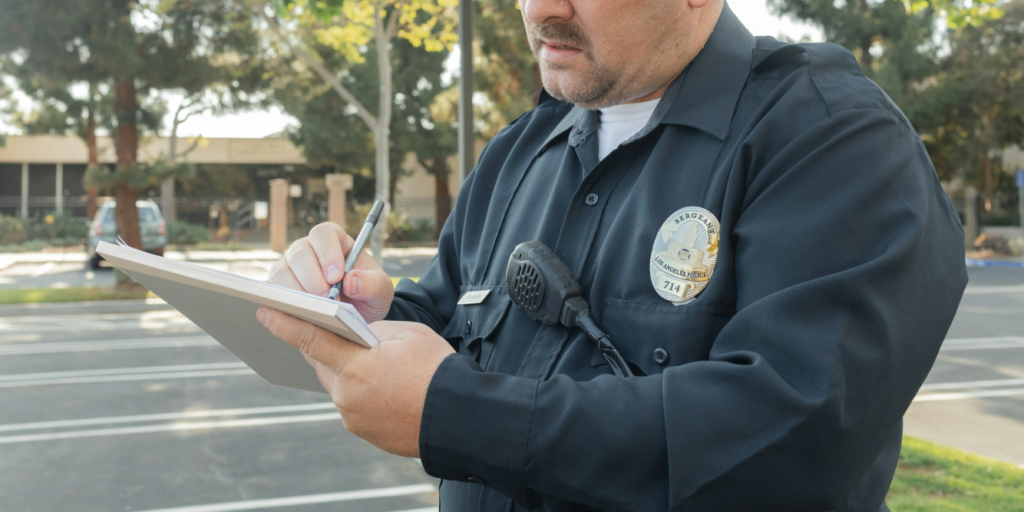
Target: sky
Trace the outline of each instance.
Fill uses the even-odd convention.
[[[290,125],[298,125],[297,120],[277,107],[272,107],[265,110],[217,116],[209,114],[194,115],[179,127],[178,136],[189,137],[200,136],[213,138],[224,137],[249,138],[260,138],[280,132]],[[734,13],[754,35],[785,36],[793,40],[821,41],[821,32],[815,28],[770,14],[764,0],[729,0],[729,4]],[[172,111],[181,100],[181,96],[170,96],[167,101]],[[446,66],[452,68],[457,66],[458,58],[457,51],[453,53]],[[0,121],[0,129],[5,128]]]

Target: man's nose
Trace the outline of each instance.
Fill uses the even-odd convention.
[[[531,23],[536,25],[554,23],[566,21],[573,16],[574,11],[571,0],[522,0],[521,5],[525,18]]]

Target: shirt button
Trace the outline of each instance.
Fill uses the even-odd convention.
[[[471,483],[481,484],[484,483],[482,479],[476,476],[471,475],[467,477],[467,481]]]
[[[472,326],[471,320],[467,320],[466,328],[465,333],[466,335],[470,335]]]
[[[659,365],[664,365],[668,361],[669,355],[665,349],[658,347],[653,352],[653,358],[655,362]]]
[[[595,193],[591,193],[587,195],[585,199],[585,203],[590,206],[593,206],[597,204],[599,200],[599,195]]]

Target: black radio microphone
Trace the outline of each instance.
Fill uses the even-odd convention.
[[[610,336],[601,330],[591,316],[588,302],[581,295],[581,288],[571,271],[552,249],[540,241],[529,241],[517,246],[510,257],[506,272],[506,281],[509,294],[513,302],[533,319],[549,325],[578,326],[595,341],[617,376],[632,377],[633,373],[624,359],[611,342]]]

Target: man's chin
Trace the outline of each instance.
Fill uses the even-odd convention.
[[[603,108],[614,104],[609,94],[613,84],[596,84],[592,82],[582,83],[578,81],[549,80],[545,79],[543,82],[545,90],[555,99],[567,102],[586,109],[594,109]]]

